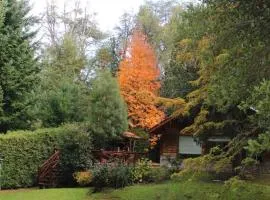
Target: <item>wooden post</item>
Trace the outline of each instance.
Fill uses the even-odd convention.
[[[135,139],[133,142],[133,153],[135,151],[135,147],[136,141]]]
[[[132,151],[132,142],[130,138],[129,141],[129,150]]]

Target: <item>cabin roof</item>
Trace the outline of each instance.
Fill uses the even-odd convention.
[[[168,117],[166,118],[158,124],[153,127],[149,130],[149,133],[152,134],[157,130],[163,127],[174,120],[175,119],[177,118],[175,117]]]
[[[192,119],[188,116],[179,115],[177,116],[171,116],[166,118],[158,124],[153,127],[148,131],[150,135],[157,134],[157,133],[160,134],[166,133],[166,128],[171,127],[175,127],[173,128],[179,129],[179,135],[188,136],[192,136],[192,134],[185,134],[181,133],[181,130],[186,127],[192,124]]]
[[[138,139],[142,139],[142,138],[134,133],[126,131],[127,132],[125,132],[121,135],[126,138]]]

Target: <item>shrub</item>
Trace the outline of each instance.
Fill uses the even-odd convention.
[[[202,172],[197,172],[195,173],[191,171],[181,171],[177,173],[173,173],[171,176],[171,179],[175,181],[208,181],[214,177],[210,174],[211,173],[200,171]]]
[[[170,178],[170,172],[169,168],[163,167],[152,167],[152,165],[151,161],[148,160],[143,158],[144,159],[140,159],[136,164],[133,170],[133,181],[138,183],[145,182],[160,182],[166,180]]]
[[[151,168],[150,173],[149,171],[148,180],[146,181],[150,182],[153,182],[158,183],[169,179],[170,177],[170,170],[168,168],[164,167],[158,167],[154,168]]]
[[[40,129],[32,132],[30,131],[21,131],[11,132],[4,135],[0,135],[0,151],[4,158],[3,163],[1,184],[3,188],[9,188],[30,187],[37,184],[37,177],[38,167],[43,164],[43,162],[49,158],[56,148],[60,149],[61,153],[60,157],[61,159],[60,167],[65,176],[64,183],[70,183],[73,179],[72,175],[75,171],[89,168],[92,162],[91,151],[92,149],[91,140],[89,136],[83,128],[76,125],[67,125],[57,128]]]
[[[133,182],[133,172],[132,168],[126,165],[121,164],[119,163],[115,168],[114,166],[110,172],[109,180],[110,184],[111,187],[116,188],[122,188],[132,184]]]
[[[262,187],[256,187],[256,185],[250,184],[249,184],[245,181],[241,180],[238,176],[234,177],[225,182],[224,189],[222,193],[222,199],[239,200],[244,200],[263,199],[268,199],[265,195],[263,191],[265,189],[261,186]]]
[[[176,158],[174,158],[168,157],[169,169],[170,173],[172,173],[179,172],[183,159],[178,157]]]
[[[151,166],[152,162],[147,159],[143,158],[139,160],[138,161],[135,166],[133,172],[133,176],[134,182],[145,182],[149,181],[151,173]]]
[[[104,164],[96,165],[93,170],[93,178],[92,183],[95,192],[98,191],[103,190],[101,189],[105,187],[122,188],[132,184],[133,182],[133,178],[132,173],[133,171],[131,167],[126,165],[122,163],[113,163],[109,164]]]
[[[79,172],[75,172],[73,175],[73,176],[76,181],[80,186],[84,186],[89,185],[92,180],[93,176],[91,172],[89,171],[83,171]]]
[[[239,176],[240,177],[247,180],[249,179],[250,180],[254,179],[259,172],[259,162],[253,158],[247,157],[241,161],[241,165],[235,168],[235,170]]]
[[[110,167],[106,164],[100,164],[102,165],[98,165],[94,166],[93,171],[92,169],[93,173],[92,185],[94,188],[94,192],[102,190],[102,188],[110,186],[109,185],[109,169]]]
[[[213,156],[213,152],[209,154],[195,158],[190,158],[183,160],[180,172],[176,173],[173,174],[171,178],[175,180],[203,180],[205,181],[214,179],[225,180],[226,180],[231,177],[233,173],[232,168],[232,157],[223,157]],[[218,153],[218,149],[214,149],[216,153],[217,151]]]
[[[181,171],[176,173],[172,174],[171,179],[178,181],[195,180],[208,180],[212,178],[211,172],[210,174],[209,172],[211,167],[210,165],[208,156],[201,156],[203,157],[185,159],[182,163],[183,168],[182,169]]]

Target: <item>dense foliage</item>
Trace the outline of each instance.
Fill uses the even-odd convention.
[[[99,191],[106,187],[118,188],[122,188],[132,184],[133,182],[132,167],[120,162],[121,163],[113,163],[96,165],[92,170],[93,172],[93,176],[92,183],[95,192]]]
[[[90,92],[85,83],[79,79],[80,73],[86,63],[86,59],[80,55],[78,47],[73,39],[69,35],[65,35],[61,41],[57,46],[49,48],[44,56],[42,64],[43,65],[43,69],[40,74],[41,80],[40,84],[35,89],[32,95],[33,95],[34,106],[29,108],[29,112],[33,118],[32,123],[33,128],[40,126],[50,127],[54,126],[58,126],[64,123],[83,121],[87,114],[87,109],[90,105],[89,94]]]
[[[75,180],[78,184],[78,185],[82,186],[86,186],[89,185],[93,178],[93,174],[89,171],[78,171],[80,172],[75,172],[73,175],[73,176]]]
[[[267,84],[269,77],[269,49],[265,47],[269,46],[269,40],[265,37],[269,31],[269,27],[267,27],[270,6],[268,1],[259,1],[248,2],[240,0],[236,1],[210,0],[197,5],[189,7],[186,11],[179,12],[181,20],[176,24],[177,28],[177,32],[174,37],[174,48],[171,55],[170,65],[165,68],[165,73],[163,87],[164,94],[169,97],[181,97],[186,99],[187,103],[186,109],[179,114],[188,114],[195,121],[191,125],[182,130],[182,133],[195,135],[200,141],[205,141],[212,136],[221,135],[232,138],[228,149],[215,158],[221,159],[228,158],[231,162],[235,156],[240,153],[250,137],[262,133],[268,129],[267,120],[267,97],[268,95]],[[260,137],[260,144],[263,138],[267,141],[266,137]],[[249,142],[251,148],[252,142]]]
[[[60,13],[55,4],[48,4],[43,23],[46,29],[43,34],[50,37],[41,48],[35,45],[33,27],[36,19],[29,15],[30,8],[27,0],[0,0],[0,133],[16,129],[34,129],[48,127],[58,127],[64,124],[77,122],[85,124],[91,136],[80,133],[81,129],[71,125],[53,129],[40,129],[32,133],[23,132],[0,136],[0,150],[5,154],[4,177],[4,187],[32,186],[37,167],[43,159],[48,158],[55,145],[67,150],[63,157],[68,163],[71,155],[74,163],[66,166],[72,166],[68,174],[75,169],[85,168],[79,164],[88,161],[88,152],[83,152],[84,148],[90,150],[89,140],[92,136],[95,148],[109,148],[128,127],[135,132],[145,131],[162,121],[167,116],[187,115],[191,123],[180,132],[184,134],[192,134],[201,144],[214,136],[228,136],[231,140],[224,150],[217,148],[214,154],[192,160],[186,160],[187,164],[198,166],[204,165],[206,161],[214,161],[217,170],[233,162],[235,157],[246,149],[250,158],[256,158],[269,149],[270,139],[270,103],[269,63],[270,45],[269,33],[270,3],[266,0],[255,1],[233,0],[206,0],[192,6],[180,6],[175,0],[146,1],[135,15],[126,13],[122,16],[114,36],[110,35],[105,41],[99,41],[106,36],[98,29],[91,15],[78,4]],[[122,174],[130,172],[123,165],[115,170],[110,170],[110,177],[123,183],[102,181],[106,184],[121,187],[130,183]],[[152,174],[142,162],[138,167],[135,183],[144,178],[144,167],[148,175]],[[75,145],[80,153],[70,153],[69,145]],[[150,142],[157,144],[158,137],[153,137]],[[57,31],[58,27],[64,27],[64,31]],[[89,52],[93,49],[97,51],[93,54]],[[36,59],[34,55],[39,55],[40,59]],[[101,169],[95,173],[104,173]],[[28,167],[30,172],[26,173]]]
[[[89,168],[92,163],[92,157],[91,153],[92,147],[92,143],[89,134],[84,129],[74,125],[67,125],[57,128],[40,129],[33,132],[27,131],[23,131],[11,132],[5,135],[0,135],[0,142],[1,156],[3,156],[3,161],[1,183],[1,187],[6,188],[31,187],[36,185],[38,167],[53,154],[55,149],[59,149],[61,153],[60,157],[61,161],[61,169],[65,176],[66,181],[72,180],[72,172]]]
[[[138,30],[133,33],[129,48],[128,54],[124,60],[120,63],[118,77],[121,92],[128,106],[128,114],[130,122],[135,127],[147,128],[151,128],[162,120],[164,116],[163,112],[157,108],[155,104],[158,93],[158,90],[160,86],[158,79],[160,72],[157,66],[157,61],[154,52],[152,48],[147,42],[147,37]]]
[[[97,71],[96,77],[93,81],[91,86],[90,103],[91,106],[88,110],[88,120],[90,127],[95,139],[94,143],[96,148],[104,148],[111,141],[119,138],[120,135],[128,128],[127,117],[127,110],[126,105],[120,94],[119,87],[117,81],[111,74],[109,71]]]
[[[39,68],[34,57],[34,46],[31,46],[30,41],[35,34],[36,33],[30,31],[31,27],[36,20],[29,15],[30,7],[25,1],[8,0],[6,1],[1,1],[1,8],[4,4],[4,9],[1,9],[0,13],[3,22],[0,26],[0,132],[5,132],[8,130],[22,128],[28,128],[30,124],[28,123],[29,117],[27,111],[30,103],[28,99],[29,94],[34,87],[38,80],[37,74],[39,70]]]
[[[162,167],[153,168],[150,161],[146,159],[141,159],[133,165],[128,165],[122,162],[118,162],[99,164],[95,165],[91,170],[93,177],[91,180],[91,184],[95,189],[95,191],[99,191],[107,187],[118,188],[122,188],[131,185],[135,183],[150,183],[155,182],[155,183],[164,181],[169,180],[170,172],[168,168]]]

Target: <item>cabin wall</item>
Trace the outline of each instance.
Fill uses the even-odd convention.
[[[160,164],[163,165],[168,165],[170,159],[174,159],[176,158],[178,154],[178,150],[179,134],[176,129],[170,129],[165,132],[167,133],[162,134],[160,141]]]

